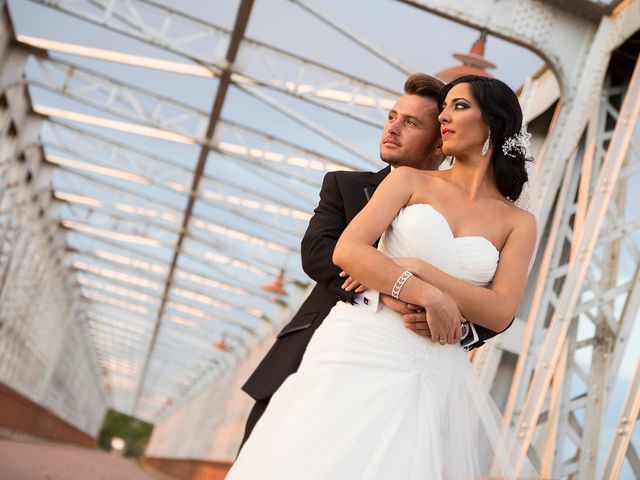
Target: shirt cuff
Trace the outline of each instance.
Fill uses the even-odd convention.
[[[353,303],[376,312],[381,308],[380,296],[379,292],[374,290],[368,289],[361,293],[354,295],[353,299]]]
[[[467,350],[471,349],[479,340],[479,336],[476,329],[473,324],[465,320],[463,326],[467,325],[466,326],[466,334],[461,338],[460,342],[462,347]]]

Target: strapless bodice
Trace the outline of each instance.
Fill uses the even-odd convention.
[[[499,258],[499,252],[489,240],[481,236],[471,236],[455,237],[444,215],[427,203],[419,203],[403,207],[380,240],[379,249],[389,257],[407,257],[418,258],[455,277],[481,285],[486,285],[491,282],[496,270]]]
[[[441,346],[405,327],[398,313],[384,306],[376,310],[345,302],[338,302],[315,333],[307,349],[301,368],[310,364],[333,362],[367,365],[378,368],[391,368],[398,371],[415,372],[424,378],[442,373],[452,355],[466,360],[466,352],[457,345]],[[444,216],[428,204],[413,204],[402,209],[382,236],[378,248],[389,257],[409,257],[421,259],[450,275],[480,285],[485,285],[492,281],[500,254],[489,240],[478,236],[455,237]]]

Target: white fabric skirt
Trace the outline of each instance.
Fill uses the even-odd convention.
[[[298,372],[290,376],[275,394],[227,477],[231,480],[439,480],[464,480],[485,477],[510,479],[519,478],[539,478],[529,464],[517,475],[510,459],[509,444],[501,433],[501,418],[487,391],[477,379],[464,350],[456,346],[435,344],[405,328],[399,315],[383,307],[379,312],[339,302],[312,338]]]

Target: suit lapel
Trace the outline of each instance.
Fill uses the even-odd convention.
[[[374,192],[377,187],[382,181],[390,172],[390,166],[387,167],[374,174],[371,178],[368,186],[365,186],[364,189],[365,197],[367,202],[369,201]]]

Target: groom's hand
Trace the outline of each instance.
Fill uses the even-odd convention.
[[[411,330],[415,333],[419,335],[431,338],[431,332],[428,325],[426,317],[426,313],[422,308],[411,313],[403,315],[403,320],[405,327]]]
[[[352,277],[348,275],[348,273],[344,271],[340,271],[339,277],[346,278],[344,282],[340,287],[347,291],[352,291],[352,290],[356,293],[361,293],[368,289],[359,282]]]
[[[409,305],[401,300],[395,299],[389,295],[380,293],[380,301],[387,307],[401,314],[409,314],[413,312]]]
[[[385,294],[380,294],[380,301],[387,307],[403,315],[403,320],[405,327],[411,330],[415,333],[423,336],[430,337],[430,333],[426,319],[426,313],[422,307],[408,304],[402,301]]]

